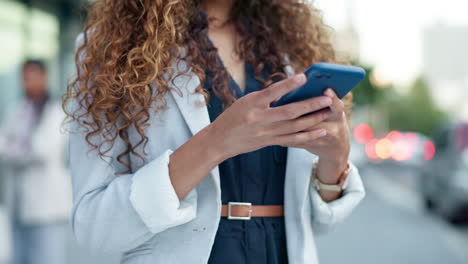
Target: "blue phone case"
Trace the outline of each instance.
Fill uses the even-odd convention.
[[[307,79],[306,84],[287,94],[281,97],[278,101],[271,105],[271,107],[275,107],[291,103],[308,99],[313,97],[322,96],[324,92],[327,88],[332,88],[340,99],[350,92],[353,88],[363,80],[366,74],[364,69],[360,67],[328,63],[321,62],[313,65],[305,72]]]

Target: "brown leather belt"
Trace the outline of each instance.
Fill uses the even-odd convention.
[[[228,217],[228,219],[243,220],[249,220],[253,217],[277,217],[284,216],[284,212],[283,205],[252,205],[251,203],[239,202],[230,202],[227,204],[222,205],[221,216]]]

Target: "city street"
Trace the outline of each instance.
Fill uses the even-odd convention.
[[[463,264],[468,263],[468,228],[455,228],[437,217],[424,211],[418,194],[413,187],[416,176],[397,168],[380,167],[362,168],[362,174],[367,190],[367,197],[354,212],[351,217],[331,234],[326,236],[318,236],[317,241],[322,264],[349,263],[372,264],[376,263],[383,264]]]

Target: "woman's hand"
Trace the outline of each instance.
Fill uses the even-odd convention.
[[[305,84],[306,78],[303,73],[292,77],[276,83],[260,91],[250,93],[240,98],[221,114],[207,129],[209,135],[221,156],[221,161],[239,154],[253,151],[270,145],[297,146],[304,146],[326,135],[326,128],[319,127],[320,123],[331,116],[328,112],[321,112],[306,116],[302,115],[328,107],[334,102],[329,96],[322,96],[273,108],[270,105],[289,92]]]
[[[290,144],[286,146],[292,147],[303,148],[319,156],[321,160],[338,163],[344,163],[346,167],[350,149],[350,138],[347,120],[345,113],[345,107],[343,101],[338,98],[332,89],[327,89],[324,94],[332,100],[332,103],[329,110],[323,111],[327,117],[323,122],[308,128],[304,131],[314,131],[318,129],[324,129],[326,132],[326,136],[301,144]]]
[[[331,109],[326,112],[328,116],[324,121],[305,130],[308,131],[314,131],[318,129],[324,129],[326,132],[326,136],[301,144],[290,144],[286,146],[301,148],[305,149],[319,156],[319,162],[317,168],[320,181],[327,184],[337,184],[340,175],[345,169],[347,165],[350,149],[350,135],[347,120],[345,113],[345,107],[343,101],[339,99],[332,89],[327,89],[324,94],[332,99]],[[341,194],[331,192],[321,191],[322,198],[327,201],[335,200]]]

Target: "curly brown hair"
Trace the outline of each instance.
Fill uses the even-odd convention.
[[[206,78],[205,69],[214,73],[212,90],[221,98],[226,108],[236,100],[228,86],[229,73],[218,63],[217,49],[209,45],[207,21],[202,17],[201,0],[97,0],[90,4],[87,21],[84,30],[82,43],[77,47],[76,58],[77,74],[68,86],[63,101],[63,107],[68,117],[86,129],[86,142],[103,157],[110,150],[117,139],[123,140],[128,148],[116,157],[118,162],[130,169],[124,157],[129,154],[144,159],[144,153],[137,153],[135,149],[149,141],[144,129],[149,125],[151,109],[158,111],[165,109],[164,95],[169,91],[169,80],[181,73],[175,72],[170,63],[184,54],[192,72],[200,78],[201,82],[195,91],[202,94],[209,103],[209,94],[203,87]],[[320,11],[305,1],[297,0],[234,0],[230,18],[242,38],[236,50],[240,57],[255,66],[256,78],[264,83],[264,88],[276,80],[285,78],[284,69],[286,65],[283,55],[288,54],[290,65],[298,72],[317,62],[337,62],[336,54],[330,39],[330,29],[323,23]],[[130,142],[127,133],[131,125],[135,128],[141,139],[137,142]],[[74,111],[67,110],[67,105],[73,99],[78,106]],[[261,73],[266,66],[272,74],[263,80]],[[346,105],[350,108],[351,96],[345,98]],[[96,143],[91,140],[95,137],[99,138]]]

